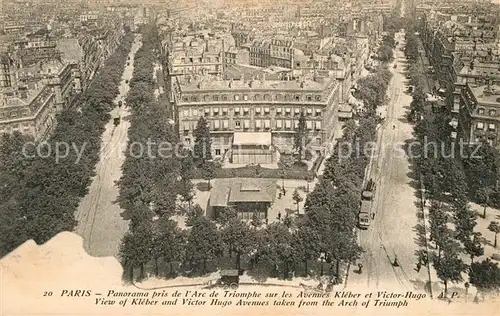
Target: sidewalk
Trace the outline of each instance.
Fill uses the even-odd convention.
[[[422,193],[420,201],[420,205],[423,216],[422,223],[425,229],[425,247],[421,247],[420,250],[424,250],[427,254],[427,258],[430,258],[432,252],[436,251],[434,244],[430,242],[430,233],[429,226],[430,228],[429,215],[429,201],[425,201],[425,193]],[[465,300],[472,301],[477,293],[477,289],[471,285],[467,291],[465,283],[469,281],[468,273],[462,273],[463,280],[462,282],[454,283],[449,282],[447,294],[449,299],[454,291],[459,294],[459,299],[463,298]],[[437,298],[444,293],[444,284],[438,276],[432,262],[429,261],[427,266],[422,266],[422,270],[426,269],[430,282],[432,285],[432,297]],[[464,263],[470,264],[470,258],[466,253],[462,253],[461,257]],[[476,262],[484,260],[486,256],[476,257],[474,261]],[[485,254],[487,254],[486,247],[485,248]],[[424,192],[422,186],[422,192]],[[478,219],[478,225],[479,223],[479,217]]]

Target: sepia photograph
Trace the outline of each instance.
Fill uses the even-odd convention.
[[[495,315],[500,304],[500,89],[500,0],[0,0],[0,316],[21,315],[253,315]]]

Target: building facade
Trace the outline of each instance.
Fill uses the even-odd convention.
[[[242,77],[238,80],[226,80],[205,76],[179,77],[171,83],[175,106],[178,112],[180,137],[187,146],[193,146],[194,140],[193,132],[201,115],[207,120],[211,131],[213,155],[232,161],[254,163],[272,163],[276,162],[278,152],[291,151],[293,147],[293,139],[301,113],[305,114],[308,141],[312,150],[318,150],[332,138],[338,106],[342,99],[342,84],[337,79],[334,71],[322,71],[313,77],[290,80],[277,79],[271,80],[262,75],[259,79],[255,78],[246,79]],[[247,139],[262,138],[263,132],[270,140],[269,149],[271,154],[260,151],[252,158],[241,158],[234,149],[233,143],[236,133],[249,133]],[[238,142],[239,149],[248,148],[256,144]],[[246,139],[239,134],[238,139]],[[259,144],[260,149],[267,144]]]

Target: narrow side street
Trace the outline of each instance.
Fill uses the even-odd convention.
[[[115,256],[118,252],[118,248],[122,237],[128,229],[128,220],[123,219],[121,215],[122,211],[115,202],[118,196],[118,188],[114,183],[121,178],[121,167],[125,158],[124,151],[128,141],[128,129],[130,124],[127,118],[130,114],[127,107],[114,108],[112,113],[121,117],[120,125],[115,126],[112,118],[108,123],[102,137],[100,161],[96,164],[96,174],[89,189],[89,193],[81,201],[76,215],[77,225],[76,232],[83,237],[85,250],[92,256]],[[130,51],[128,64],[125,68],[119,88],[119,94],[115,100],[115,104],[124,100],[129,90],[128,80],[132,78],[135,54],[141,46],[141,36],[137,35]]]

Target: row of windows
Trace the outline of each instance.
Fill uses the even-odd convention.
[[[204,62],[210,63],[213,62],[219,62],[219,57],[215,57],[212,61],[212,58],[210,57],[205,57],[205,60],[202,59],[204,58],[195,58],[192,57],[188,58],[182,58],[180,59],[180,63],[185,64],[186,62],[186,61],[190,63],[197,62],[201,63]]]
[[[495,124],[491,123],[490,124],[486,124],[482,122],[477,122],[476,125],[476,129],[481,130],[485,130],[487,126],[488,131],[489,130],[492,131],[496,130],[496,128]]]
[[[5,119],[21,117],[28,116],[29,114],[29,110],[26,109],[22,111],[14,111],[6,112],[8,111],[0,112],[0,119]]]
[[[213,101],[229,101],[230,98],[226,95],[204,95],[203,97],[193,96],[189,97],[187,96],[183,96],[182,99],[183,102],[190,102]],[[257,101],[272,101],[273,99],[270,94],[263,94],[265,95],[258,94],[251,96],[245,94],[243,95],[233,95],[232,100],[237,101],[243,100],[244,101],[252,100]],[[283,95],[282,94],[278,94],[274,96],[274,101],[301,101],[303,100],[301,95],[291,95],[287,94]],[[311,96],[313,95],[306,95],[304,99],[306,101],[321,101],[321,96],[319,95]]]
[[[480,142],[484,139],[485,139],[490,146],[494,146],[494,139],[490,137],[486,138],[482,138],[484,137],[479,135],[477,136],[476,137],[475,141],[479,143]]]
[[[234,125],[230,126],[229,120],[212,120],[208,122],[210,129],[215,131],[219,130],[240,129],[249,129],[251,128],[267,130],[271,129],[271,128],[280,130],[285,129],[294,129],[298,128],[299,124],[299,120],[275,120],[265,119],[263,120],[234,120]],[[306,123],[306,129],[311,130],[321,130],[321,121],[312,121],[308,120]],[[186,121],[183,122],[181,127],[184,132],[187,132],[195,129],[197,122],[195,121],[190,122]]]
[[[188,117],[192,116],[196,117],[200,115],[204,114],[204,116],[216,116],[220,115],[224,116],[229,114],[232,110],[235,116],[244,115],[249,115],[251,111],[255,115],[269,115],[274,112],[277,115],[285,115],[289,116],[293,114],[297,116],[302,112],[302,109],[298,107],[293,108],[289,107],[281,108],[283,107],[255,107],[251,109],[247,107],[234,107],[230,109],[226,107],[221,108],[217,107],[213,107],[211,108],[206,108],[202,111],[197,109],[184,109],[182,112],[183,117]],[[322,109],[315,109],[309,108],[304,110],[304,114],[307,116],[321,116],[322,112]]]
[[[8,133],[14,131],[18,131],[21,129],[26,132],[30,130],[32,126],[28,123],[20,124],[22,123],[15,123],[17,124],[0,125],[0,133],[6,132]]]
[[[489,113],[489,116],[496,116],[496,110],[492,109],[490,109],[488,113]],[[485,109],[483,108],[478,108],[478,110],[477,110],[479,115],[484,115],[485,111]]]

